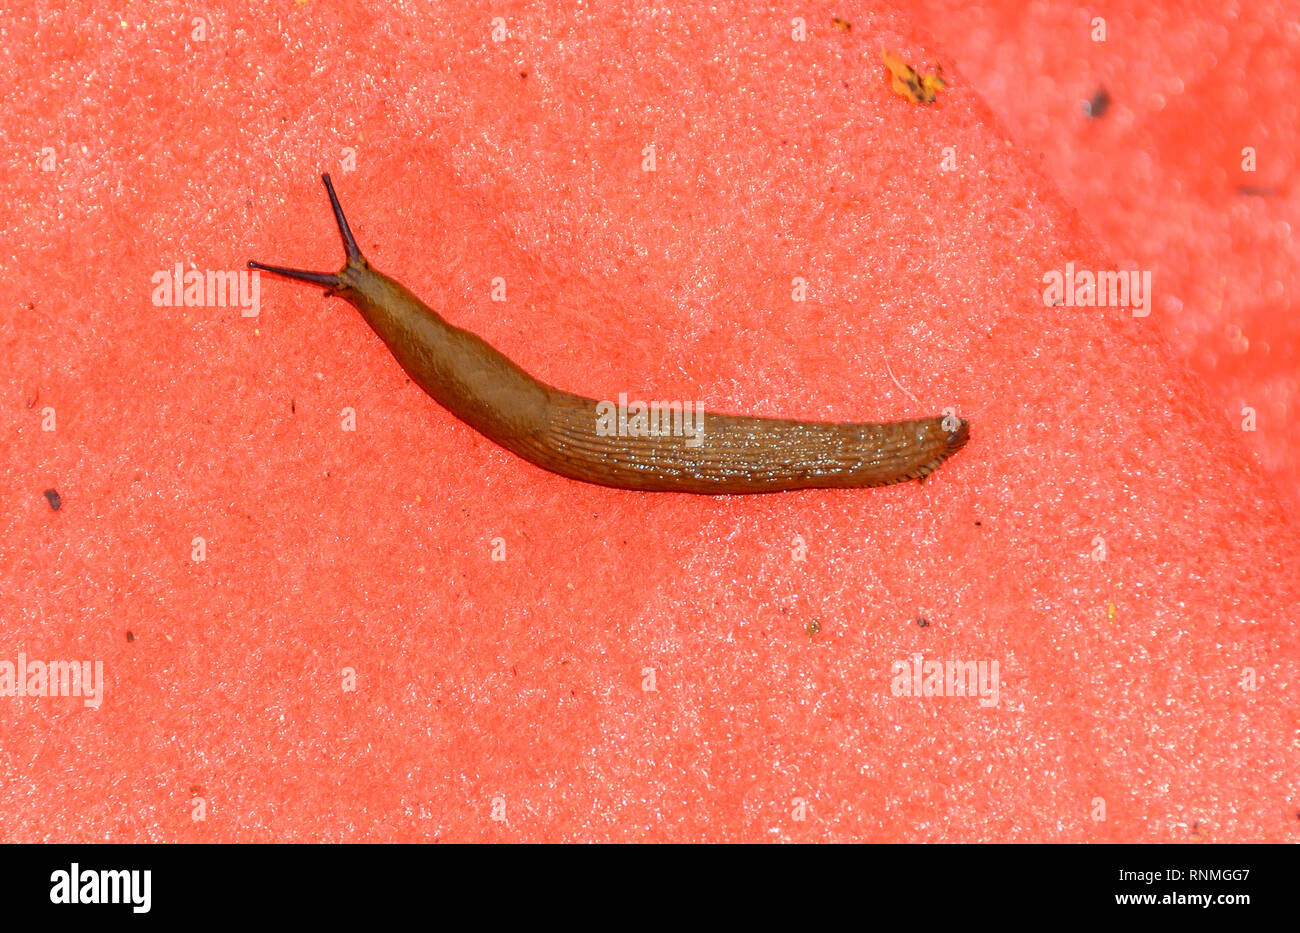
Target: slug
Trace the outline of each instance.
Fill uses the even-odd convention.
[[[449,323],[401,284],[373,268],[360,252],[328,175],[322,176],[347,257],[339,273],[318,273],[250,262],[248,267],[321,287],[354,305],[416,384],[451,413],[493,441],[543,469],[573,479],[621,489],[716,494],[765,493],[798,489],[872,487],[923,479],[969,440],[967,420],[935,417],[888,423],[831,423],[696,412],[696,433],[689,435],[690,418],[675,410],[659,422],[683,431],[646,430],[644,417],[610,419],[611,404],[563,391],[537,380],[478,336]]]

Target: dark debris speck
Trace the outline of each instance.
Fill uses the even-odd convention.
[[[1090,99],[1084,103],[1083,108],[1085,115],[1092,119],[1100,119],[1110,107],[1111,98],[1106,88],[1100,86]]]

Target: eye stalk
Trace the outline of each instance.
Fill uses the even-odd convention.
[[[342,288],[346,283],[346,273],[353,268],[365,266],[366,262],[357,245],[328,174],[323,174],[322,179],[326,188],[339,232],[345,250],[346,260],[343,269],[336,273],[322,273],[270,265],[250,260],[248,264],[249,268],[272,273],[287,278],[321,286],[332,291]]]

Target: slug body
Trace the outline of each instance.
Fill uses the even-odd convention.
[[[887,423],[835,423],[701,413],[699,436],[692,439],[676,434],[631,434],[601,430],[597,401],[557,389],[536,379],[478,336],[450,324],[402,285],[370,266],[358,249],[327,174],[324,181],[346,253],[346,263],[337,274],[310,272],[249,262],[250,267],[323,287],[354,305],[415,382],[446,409],[490,439],[536,465],[565,477],[617,488],[714,494],[758,493],[820,487],[869,487],[923,479],[968,441],[969,427],[966,420],[934,418]]]

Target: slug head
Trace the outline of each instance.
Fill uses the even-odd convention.
[[[323,174],[322,179],[326,188],[345,251],[346,259],[344,267],[338,273],[322,273],[269,265],[249,260],[249,268],[272,273],[287,278],[321,286],[334,293],[346,293],[353,285],[354,281],[368,266],[357,245],[335,192],[329,174]]]

